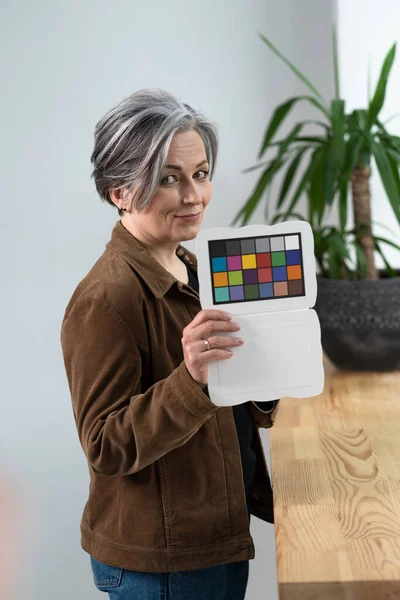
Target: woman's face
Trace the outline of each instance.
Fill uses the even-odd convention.
[[[169,150],[166,165],[163,171],[160,183],[148,205],[141,212],[125,213],[122,218],[125,224],[126,220],[137,231],[150,242],[179,242],[192,239],[197,236],[202,222],[205,209],[211,199],[212,189],[212,184],[208,176],[209,167],[202,138],[195,130],[179,133],[173,137]]]

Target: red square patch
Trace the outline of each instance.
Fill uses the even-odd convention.
[[[258,268],[262,268],[271,267],[271,257],[270,253],[258,253],[260,254],[256,254],[257,260],[257,266]]]
[[[272,269],[270,268],[261,268],[263,269],[258,269],[258,279],[259,283],[264,283],[273,281],[272,280]]]

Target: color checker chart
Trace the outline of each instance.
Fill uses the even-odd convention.
[[[305,295],[303,262],[300,232],[295,234],[210,240],[208,242],[214,304],[223,303],[244,302]]]

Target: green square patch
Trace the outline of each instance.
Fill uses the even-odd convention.
[[[286,252],[283,251],[279,252],[273,252],[271,253],[272,261],[272,266],[276,267],[279,266],[285,266],[286,264],[286,260],[285,253]]]
[[[259,293],[258,284],[248,284],[250,285],[245,285],[244,288],[245,299],[248,300],[258,299],[259,297]]]
[[[241,285],[243,284],[243,280],[242,271],[240,270],[238,271],[229,271],[228,273],[229,281],[229,285]]]

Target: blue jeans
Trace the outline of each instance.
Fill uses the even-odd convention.
[[[108,592],[110,600],[244,600],[249,576],[249,560],[241,561],[218,566],[188,571],[160,573],[154,573],[135,571],[107,565],[90,556],[91,564],[95,586],[101,591]]]

